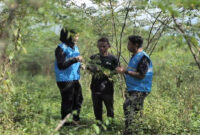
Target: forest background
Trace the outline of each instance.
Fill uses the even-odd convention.
[[[131,55],[127,50],[127,39],[129,35],[141,35],[144,39],[144,49],[151,57],[154,67],[154,71],[153,86],[151,94],[146,98],[144,106],[144,114],[142,119],[138,118],[136,126],[139,134],[153,135],[157,134],[190,135],[200,135],[200,45],[200,1],[196,0],[90,0],[91,5],[67,0],[1,0],[0,3],[0,134],[7,135],[35,135],[58,134],[80,135],[101,134],[122,134],[124,129],[123,100],[123,92],[125,89],[125,83],[122,76],[117,75],[112,78],[115,82],[115,89],[114,106],[115,118],[112,125],[105,116],[106,112],[104,107],[104,124],[101,130],[95,123],[92,105],[90,87],[91,73],[81,70],[81,83],[83,91],[84,100],[81,113],[81,124],[74,127],[67,127],[55,132],[54,129],[60,121],[60,95],[59,90],[56,85],[54,73],[54,51],[59,43],[59,32],[62,26],[67,26],[79,32],[80,36],[78,44],[81,54],[84,58],[83,64],[87,64],[90,55],[98,52],[97,47],[97,41],[100,37],[105,36],[109,38],[112,46],[110,52],[117,56],[121,65],[126,66]]]

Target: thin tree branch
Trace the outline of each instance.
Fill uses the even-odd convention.
[[[123,35],[123,31],[124,31],[126,25],[126,21],[128,17],[128,14],[130,10],[129,8],[131,1],[129,1],[127,9],[125,18],[124,23],[122,27],[122,29],[120,35],[120,46],[118,58],[118,63],[120,67],[119,57],[120,59],[121,53],[121,49],[122,43],[121,45]]]
[[[114,12],[112,4],[112,0],[109,0],[111,10],[112,16],[111,15],[112,19],[112,24],[114,31],[115,39],[117,51],[117,55],[119,51],[118,46],[117,33],[115,21],[114,14]]]
[[[174,16],[173,14],[172,16],[173,20],[175,24],[178,29],[183,35],[191,52],[196,63],[199,69],[200,69],[200,62],[198,58],[195,53],[195,52],[192,47],[192,44],[190,40],[185,33],[185,32],[182,28],[180,24],[178,24],[175,17]]]
[[[60,121],[60,122],[56,127],[51,135],[55,134],[53,133],[55,132],[59,130],[60,130],[60,129],[65,123],[67,121],[71,115],[71,113],[70,113],[66,115],[64,119]],[[71,121],[75,124],[78,125],[78,123],[74,121]]]
[[[149,43],[148,47],[149,45],[148,49],[150,47],[150,49],[149,50],[150,52],[149,53],[151,54],[154,50],[157,44],[159,39],[160,39],[160,37],[164,31],[166,27],[166,25],[170,20],[168,17],[164,22],[164,24],[161,24],[158,29],[157,29],[155,33],[149,41]],[[153,49],[151,49],[152,47],[149,46],[151,45],[151,44],[155,38],[157,34],[158,35],[158,33],[162,27],[163,27],[163,28],[159,34],[159,37],[157,39],[156,43],[154,44]],[[146,51],[148,51],[147,49],[146,49],[145,47]]]
[[[166,25],[167,28],[174,30],[177,30],[175,28],[170,26],[166,24],[164,23],[166,22],[161,21],[163,20],[157,19],[157,21],[164,25]],[[155,16],[154,16],[146,10],[144,11],[149,14],[151,17],[155,18]]]
[[[156,17],[151,27],[148,37],[147,42],[148,40],[146,48],[143,50],[147,50],[150,44],[150,37],[154,26],[157,21],[159,16],[160,16],[162,12],[163,11],[159,12],[158,16]]]
[[[124,61],[128,66],[128,63],[124,57],[125,56],[121,55],[120,56]],[[113,45],[112,47],[116,50],[117,50]]]
[[[160,33],[158,38],[156,42],[151,50],[149,54],[150,57],[151,55],[155,49],[159,40],[161,37],[166,27],[165,25]]]

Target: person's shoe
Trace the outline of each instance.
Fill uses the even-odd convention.
[[[73,121],[77,121],[76,122],[80,121],[80,117],[77,115],[73,115]]]
[[[80,123],[80,117],[77,115],[73,115],[73,121],[72,121],[74,125],[79,125]]]
[[[123,133],[123,135],[133,135],[133,132],[130,130],[125,130]]]
[[[71,122],[65,122],[63,126],[72,126],[74,124]]]

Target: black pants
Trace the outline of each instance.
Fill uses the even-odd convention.
[[[103,105],[103,101],[105,105],[107,110],[107,116],[113,118],[114,118],[113,103],[113,93],[106,93],[96,92],[92,92],[92,97],[94,112],[96,119],[97,120],[98,120],[102,121]]]
[[[131,91],[132,92],[127,92],[126,95],[126,99],[123,106],[125,118],[125,133],[126,135],[130,135],[132,134],[132,130],[131,126],[133,126],[134,122],[135,119],[137,114],[143,109],[143,107],[145,97],[149,94],[145,92]]]
[[[71,113],[76,110],[78,112],[75,114],[73,114],[73,120],[78,121],[80,119],[79,117],[82,101],[83,103],[83,99],[81,86],[79,82],[80,81],[74,81],[70,82],[57,82],[58,87],[59,87],[62,99],[61,104],[61,118],[64,119],[67,114]]]

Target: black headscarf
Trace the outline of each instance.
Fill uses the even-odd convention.
[[[71,37],[70,33],[75,34],[77,33],[73,30],[69,30],[66,28],[62,28],[60,34],[60,41],[71,47],[72,47],[76,44],[73,42],[72,35]]]

